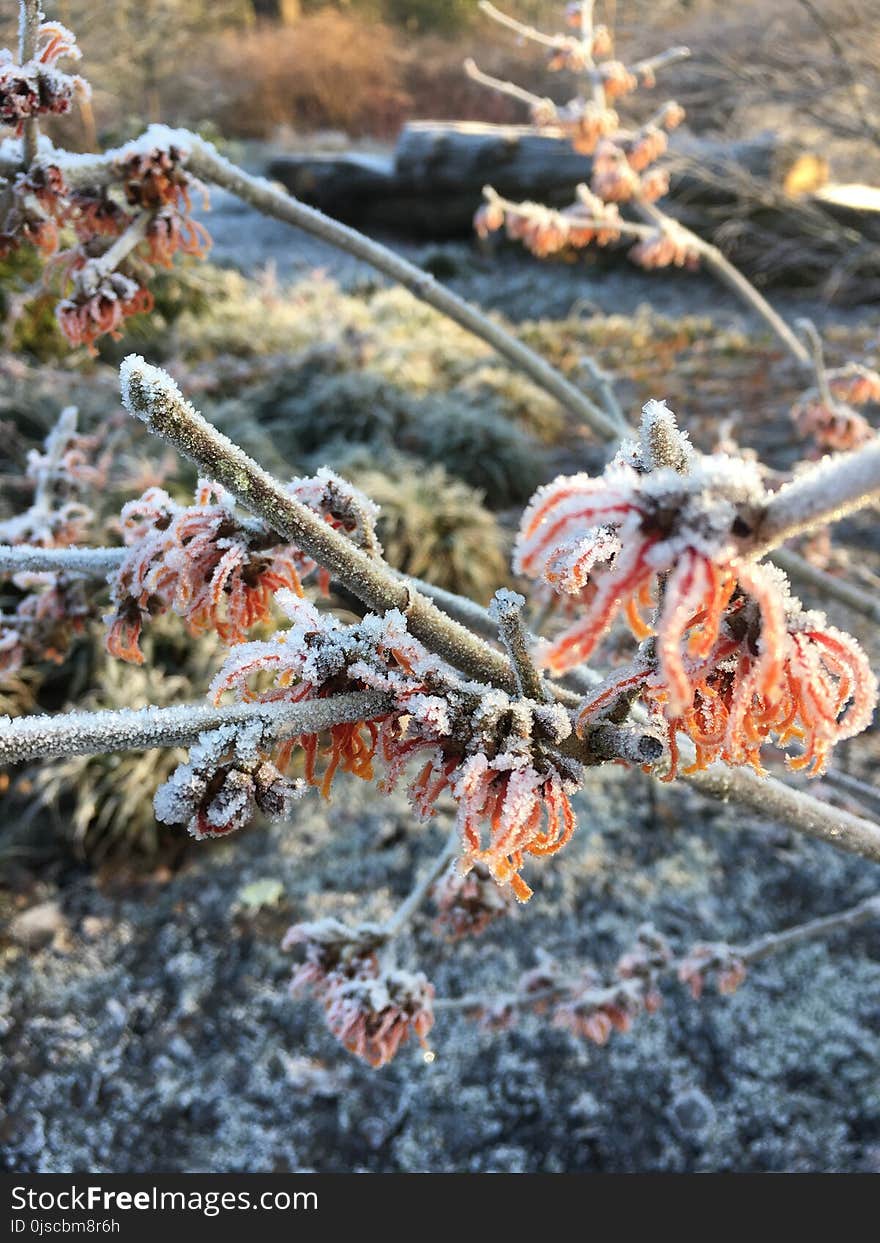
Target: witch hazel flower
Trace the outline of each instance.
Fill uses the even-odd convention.
[[[509,239],[521,241],[537,257],[547,257],[569,248],[582,248],[593,243],[603,247],[620,239],[620,216],[616,205],[601,201],[585,184],[576,188],[576,201],[567,208],[556,210],[532,202],[509,203],[488,188],[485,192],[487,200],[474,217],[477,235],[484,238],[505,226]]]
[[[272,819],[281,819],[288,815],[293,802],[306,792],[306,783],[288,781],[269,759],[263,739],[264,725],[257,722],[244,726],[225,726],[203,733],[190,751],[188,763],[179,766],[153,797],[157,821],[171,825],[185,825],[192,837],[201,839],[225,836],[250,824],[258,811]]]
[[[31,117],[52,114],[60,115],[69,112],[77,95],[88,97],[90,91],[87,83],[77,75],[71,75],[58,69],[57,62],[63,59],[78,61],[81,55],[74,34],[58,22],[42,22],[38,29],[34,56],[23,65],[18,64],[9,49],[0,50],[0,124],[14,127],[16,134],[20,134],[24,121]]]
[[[274,760],[283,771],[297,746],[305,753],[304,779],[328,796],[337,770],[372,781],[377,761],[384,767],[380,788],[390,792],[412,761],[417,771],[408,788],[412,805],[421,818],[430,817],[444,791],[456,801],[464,874],[480,863],[499,885],[508,885],[521,902],[532,893],[520,874],[526,856],[545,856],[562,849],[576,828],[570,798],[581,782],[580,767],[557,750],[573,730],[567,711],[560,706],[514,698],[495,688],[464,680],[408,634],[405,617],[397,609],[350,626],[283,590],[275,598],[293,624],[266,641],[241,644],[233,649],[210,689],[216,702],[228,691],[245,700],[301,702],[343,692],[378,691],[387,695],[392,706],[371,720],[333,725],[326,745],[313,733],[283,742]]]
[[[423,974],[380,963],[377,951],[385,941],[381,928],[365,924],[351,930],[333,918],[292,926],[281,945],[285,949],[303,946],[304,962],[294,973],[289,990],[295,997],[310,991],[323,1006],[328,1029],[347,1050],[376,1069],[389,1063],[412,1035],[425,1049],[432,1026],[434,989]]]
[[[694,999],[699,1000],[708,984],[712,983],[721,995],[732,995],[745,980],[747,972],[746,964],[737,954],[734,948],[723,942],[697,944],[683,957],[678,966],[678,979],[689,988]]]
[[[77,287],[71,296],[63,299],[56,306],[56,316],[61,330],[72,345],[86,345],[91,351],[96,340],[105,335],[119,340],[125,320],[135,315],[147,313],[152,310],[154,303],[153,294],[136,280],[116,270],[103,276],[97,285],[88,289]]]
[[[692,613],[707,601],[711,618],[720,615],[732,587],[717,566],[736,557],[734,526],[742,509],[759,506],[765,492],[757,469],[752,464],[722,455],[690,460],[686,475],[670,465],[648,470],[635,445],[625,444],[602,476],[561,476],[538,491],[523,515],[514,556],[515,571],[544,581],[559,594],[578,595],[590,581],[595,583],[595,594],[585,613],[541,655],[542,663],[555,673],[563,672],[586,660],[621,609],[640,638],[651,630],[639,611],[649,607],[659,574],[671,574],[664,599],[660,660],[669,681],[684,686],[677,637],[681,638]],[[645,409],[645,426],[672,418],[664,403],[652,402]]]
[[[790,416],[800,434],[813,439],[820,451],[848,451],[861,447],[876,436],[875,429],[860,411],[854,408],[880,402],[880,373],[861,364],[850,363],[842,367],[824,371],[822,389],[813,388],[803,394],[791,408]]]
[[[33,246],[45,257],[54,255],[59,245],[59,227],[68,220],[67,188],[62,173],[56,166],[44,164],[16,174],[7,190],[7,209],[0,225],[0,257],[6,257],[24,243]]]
[[[778,568],[741,557],[735,538],[748,529],[742,516],[759,510],[765,495],[757,467],[726,456],[696,457],[682,441],[674,467],[652,461],[652,443],[676,430],[670,412],[659,402],[645,407],[642,445],[626,444],[602,476],[561,477],[538,492],[524,515],[514,560],[517,570],[585,603],[575,621],[541,653],[541,663],[559,674],[586,660],[621,611],[643,646],[636,663],[611,675],[581,706],[579,731],[632,698],[641,697],[666,724],[674,774],[678,757],[676,734],[683,731],[696,745],[696,770],[717,759],[761,768],[760,749],[765,741],[800,742],[804,752],[788,764],[819,775],[834,744],[863,730],[871,722],[878,686],[857,641],[829,626],[820,614],[803,612]]]
[[[302,593],[302,579],[318,570],[315,562],[255,520],[238,517],[232,497],[219,486],[200,479],[193,506],[180,506],[161,488],[151,488],[121,510],[123,535],[130,550],[111,583],[114,612],[108,616],[108,649],[119,658],[140,664],[144,660],[137,641],[145,621],[170,609],[183,617],[192,635],[214,630],[225,643],[240,643],[251,628],[270,618],[273,595],[283,587]],[[321,514],[330,525],[364,541],[368,537],[375,511],[373,505],[331,471],[324,470],[314,477],[293,480],[289,486],[292,495]]]
[[[508,891],[496,884],[484,864],[478,862],[465,874],[457,860],[453,860],[433,888],[432,895],[437,908],[435,931],[453,941],[479,935],[495,922],[510,913],[513,904]]]
[[[126,319],[150,311],[154,303],[148,285],[154,266],[170,266],[176,253],[203,257],[211,242],[203,226],[191,218],[191,191],[199,184],[185,167],[189,152],[165,132],[160,146],[150,140],[156,130],[107,157],[91,185],[79,162],[64,151],[55,155],[50,145],[42,146],[28,169],[12,177],[0,225],[0,257],[25,244],[35,246],[51,263],[63,296],[55,306],[59,327],[72,345],[83,345],[94,355],[96,341],[104,335],[119,337]],[[42,114],[68,112],[75,95],[89,93],[84,80],[61,72],[56,65],[61,58],[80,58],[73,34],[57,23],[44,23],[38,29],[35,56],[24,66],[17,65],[9,51],[0,54],[0,123],[12,125],[20,136],[26,121]],[[73,229],[77,243],[66,251],[58,252],[62,225]],[[70,171],[70,185],[61,166]]]
[[[672,266],[694,270],[700,266],[700,254],[683,230],[678,229],[673,223],[665,223],[663,227],[643,239],[630,249],[627,257],[647,271]]]

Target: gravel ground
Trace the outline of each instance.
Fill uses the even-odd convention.
[[[19,1171],[517,1171],[880,1170],[880,929],[871,925],[757,965],[734,998],[706,995],[698,1004],[676,983],[668,987],[662,1009],[600,1049],[529,1016],[503,1034],[483,1032],[462,1016],[439,1016],[432,1038],[434,1062],[407,1045],[390,1067],[374,1072],[349,1058],[326,1032],[318,1006],[286,995],[290,960],[278,945],[289,922],[331,913],[343,918],[380,917],[406,892],[415,866],[443,841],[443,825],[416,829],[402,798],[382,800],[353,780],[338,782],[330,815],[316,797],[300,805],[294,821],[198,849],[189,865],[172,877],[99,884],[92,874],[67,874],[52,882],[19,876],[17,905],[31,909],[30,938],[6,936],[0,1007],[5,1054],[0,1080],[6,1110],[0,1132],[7,1167]],[[863,863],[675,789],[652,789],[643,776],[611,772],[593,779],[579,801],[580,833],[564,854],[531,868],[533,900],[478,939],[447,946],[432,934],[430,909],[402,950],[402,962],[424,968],[442,996],[506,989],[543,948],[567,965],[613,962],[642,920],[651,918],[679,947],[720,936],[740,939],[849,904],[870,892],[872,876]],[[243,886],[266,877],[283,883],[281,903],[254,912],[241,900]]]

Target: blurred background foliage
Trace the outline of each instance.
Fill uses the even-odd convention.
[[[548,78],[541,55],[479,15],[476,0],[57,0],[50,13],[75,28],[84,52],[84,68],[95,89],[92,110],[54,125],[67,145],[87,149],[126,139],[149,120],[185,124],[215,135],[293,145],[318,132],[339,131],[351,138],[391,139],[408,118],[522,120],[520,107],[469,82],[462,73],[462,59],[472,53],[488,71],[547,94]],[[765,126],[811,138],[824,157],[833,143],[839,176],[865,180],[864,154],[857,145],[870,138],[869,167],[880,168],[880,29],[877,0],[745,0],[733,7],[724,0],[598,0],[597,17],[614,25],[624,57],[647,54],[674,43],[687,43],[695,52],[691,61],[664,71],[663,90],[687,107],[691,128],[740,135]],[[560,29],[564,0],[511,0],[510,11],[550,31]],[[0,42],[15,46],[14,5],[0,21]],[[550,92],[572,93],[567,74],[549,81]]]

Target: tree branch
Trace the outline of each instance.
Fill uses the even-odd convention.
[[[489,609],[489,614],[497,626],[498,634],[506,650],[516,677],[521,697],[538,701],[549,698],[546,687],[541,676],[532,661],[528,648],[528,637],[523,625],[522,613],[525,603],[523,596],[505,589],[496,592]]]
[[[191,743],[202,733],[225,725],[264,721],[276,737],[322,732],[335,724],[367,720],[380,715],[392,706],[390,698],[378,692],[356,692],[300,703],[248,703],[216,708],[201,704],[90,712],[73,712],[56,715],[37,715],[18,718],[0,717],[0,764],[14,764],[38,758],[149,749]]]
[[[762,556],[792,537],[820,526],[838,521],[849,514],[880,500],[880,438],[855,451],[827,458],[818,466],[783,487],[769,499],[750,537],[743,541],[745,550],[752,556]]]
[[[644,221],[652,222],[663,232],[673,231],[681,235],[691,248],[700,255],[715,275],[762,318],[800,364],[806,367],[813,366],[810,353],[782,317],[737,268],[727,260],[721,251],[653,204],[637,196],[632,203]]]
[[[460,852],[460,839],[458,829],[454,828],[451,832],[444,847],[426,867],[417,880],[412,890],[389,918],[382,926],[387,939],[395,938],[409,922],[424,902],[433,886],[448,865]]]
[[[823,597],[836,599],[854,611],[860,613],[876,622],[880,622],[880,601],[866,591],[847,580],[832,575],[812,565],[804,558],[788,549],[776,548],[770,554],[770,559],[782,569],[794,581],[815,588]]]
[[[761,817],[788,826],[805,835],[834,846],[842,851],[880,862],[880,825],[824,803],[809,795],[796,790],[771,777],[762,777],[749,768],[731,769],[716,763],[702,772],[682,773],[681,777],[701,793],[720,800],[748,807]]]
[[[499,10],[488,0],[479,0],[478,7],[487,17],[515,33],[520,37],[554,50],[569,43],[574,43],[574,40],[564,35],[548,35],[525,23],[521,22]]]
[[[42,18],[39,0],[19,0],[19,63],[23,66],[35,56],[39,28]],[[25,119],[23,127],[23,155],[25,167],[29,169],[37,157],[39,137],[39,125],[36,115]]]
[[[121,364],[122,400],[129,411],[195,463],[205,475],[226,487],[244,507],[265,521],[270,528],[300,548],[334,575],[370,608],[380,613],[396,608],[407,614],[410,632],[443,658],[469,675],[516,694],[516,681],[505,658],[448,616],[395,575],[383,561],[369,556],[293,497],[240,448],[210,425],[182,396],[176,384],[166,373],[145,363],[141,357],[132,354]]]
[[[79,547],[45,548],[29,545],[10,545],[0,544],[0,573],[29,573],[60,572],[91,577],[103,577],[119,568],[127,552],[125,548],[89,548]]]
[[[563,1000],[572,995],[585,1010],[617,1005],[628,993],[637,1000],[644,987],[640,979],[620,979],[614,983],[585,990],[578,975],[561,979],[558,984],[534,992],[524,991],[491,996],[475,993],[456,998],[439,998],[434,1003],[435,1011],[456,1012],[528,1009],[538,1004]],[[856,927],[880,917],[880,895],[874,895],[848,909],[762,936],[740,946],[719,944],[728,950],[732,959],[747,966],[802,943]],[[655,974],[657,979],[676,976],[686,960],[686,955],[671,960]]]

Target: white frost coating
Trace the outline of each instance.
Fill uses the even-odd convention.
[[[54,571],[93,577],[102,577],[117,570],[125,556],[125,549],[107,548],[43,548],[30,545],[16,545],[0,544],[0,573],[40,573]]]
[[[496,591],[488,608],[489,613],[495,623],[500,623],[503,618],[511,615],[518,616],[525,607],[526,601],[522,594],[503,588]]]
[[[307,732],[320,732],[336,722],[364,720],[387,708],[388,700],[379,693],[338,695],[307,703],[249,703],[220,708],[200,704],[133,710],[64,713],[54,716],[41,715],[20,718],[0,717],[0,763],[12,764],[38,758],[79,754],[101,754],[129,750],[143,750],[190,742],[206,730],[261,720],[279,737]]]
[[[147,155],[156,150],[168,151],[172,147],[177,149],[184,158],[189,155],[198,139],[191,131],[155,123],[150,125],[136,138],[118,147],[106,150],[98,157],[93,153],[79,153],[57,150],[49,146],[53,157],[52,162],[66,174],[74,175],[83,170],[91,171],[97,166],[124,162],[135,156]]]
[[[176,405],[181,405],[195,416],[195,410],[183,396],[177,384],[167,372],[146,362],[142,355],[130,354],[120,364],[120,385],[122,402],[128,412],[149,426],[151,421],[150,404],[160,402]],[[133,391],[133,383],[138,391]]]
[[[819,465],[805,472],[769,499],[757,536],[759,547],[751,551],[762,554],[796,534],[839,519],[880,499],[880,440],[875,440],[856,452],[826,457]]]

